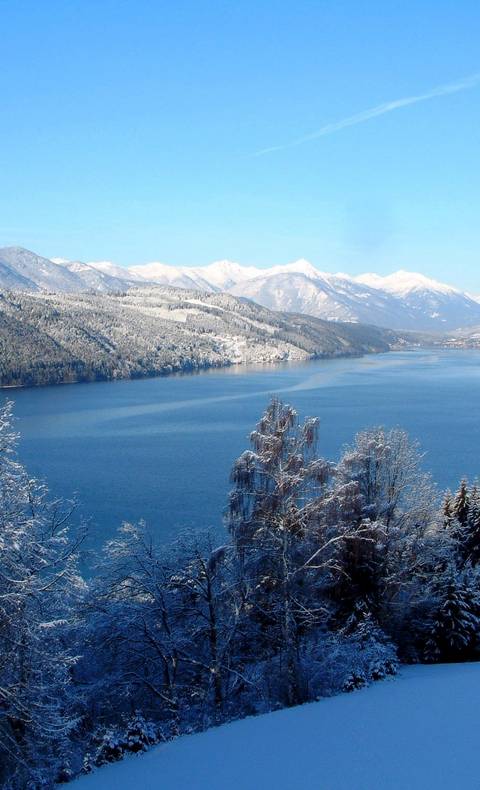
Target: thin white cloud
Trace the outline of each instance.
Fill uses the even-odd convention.
[[[380,104],[374,107],[332,123],[326,124],[317,130],[287,143],[264,148],[254,153],[255,157],[299,146],[303,144],[334,133],[346,128],[360,124],[377,117],[411,105],[447,95],[461,92],[475,88],[480,82],[480,72],[455,82],[444,84],[436,87],[425,93],[398,99]]]

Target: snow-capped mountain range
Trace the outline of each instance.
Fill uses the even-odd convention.
[[[322,272],[304,259],[285,265],[262,269],[224,260],[201,267],[176,267],[156,262],[124,268],[109,261],[78,262],[61,258],[47,259],[20,247],[0,248],[0,289],[9,290],[75,292],[85,291],[114,292],[149,283],[212,293],[223,292],[250,299],[270,309],[306,314],[329,320],[366,323],[396,329],[410,329],[420,331],[446,331],[480,324],[480,299],[451,286],[430,279],[419,273],[400,271],[385,277],[371,273],[355,276]]]

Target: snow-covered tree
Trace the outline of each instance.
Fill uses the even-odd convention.
[[[475,567],[480,563],[480,492],[478,485],[474,485],[470,493],[470,504],[465,533],[465,546],[464,553],[467,561]]]
[[[251,436],[252,449],[243,453],[233,467],[232,478],[235,487],[230,497],[228,522],[239,564],[239,571],[249,616],[250,639],[265,659],[277,657],[284,682],[284,702],[293,704],[305,698],[305,685],[301,670],[300,649],[302,635],[327,617],[322,591],[329,564],[333,556],[333,544],[337,537],[335,532],[331,533],[324,517],[328,483],[333,470],[332,465],[317,457],[318,421],[310,418],[301,425],[294,409],[274,398]]]
[[[443,525],[445,529],[450,529],[454,520],[453,507],[453,498],[450,490],[447,490],[444,496],[443,505]]]
[[[188,689],[192,706],[202,706],[204,720],[217,720],[227,708],[231,708],[232,699],[243,685],[244,679],[238,664],[238,629],[243,612],[244,601],[241,594],[236,566],[231,545],[217,546],[209,532],[188,535],[176,543],[176,569],[170,579],[171,588],[178,598],[179,614],[177,632],[179,636],[178,655],[183,678],[184,688]]]
[[[359,433],[355,438],[354,444],[345,450],[338,466],[338,479],[346,481],[356,482],[362,501],[363,516],[373,521],[381,521],[387,528],[410,529],[414,530],[429,524],[431,519],[432,507],[436,507],[436,493],[430,478],[421,468],[422,456],[417,442],[411,440],[406,432],[398,428],[387,431],[383,428],[374,428]]]
[[[122,759],[127,754],[136,754],[146,751],[160,739],[157,729],[153,723],[146,720],[140,713],[136,712],[127,721],[120,724],[102,727],[96,730],[91,740],[92,751],[85,755],[83,762],[82,773],[89,773],[94,769]]]
[[[398,663],[396,649],[375,620],[372,614],[366,607],[359,604],[339,635],[351,649],[352,653],[351,668],[343,686],[344,691],[352,691],[372,681],[383,680],[386,676],[396,674]]]
[[[242,676],[235,661],[236,632],[242,606],[232,565],[232,546],[217,547],[208,533],[185,534],[170,547],[158,547],[145,523],[135,525],[124,524],[115,539],[107,544],[101,572],[90,597],[89,645],[80,667],[91,701],[89,717],[117,725],[132,708],[159,725],[166,737],[191,727],[195,729],[222,718],[232,706],[231,700],[242,684]]]
[[[462,528],[466,527],[470,509],[470,498],[467,481],[464,478],[461,482],[460,486],[453,499],[452,506],[452,513],[453,517],[459,525]]]
[[[336,486],[354,485],[357,497],[355,510],[350,517],[363,525],[362,538],[345,544],[337,562],[341,570],[339,604],[348,613],[358,602],[366,606],[388,631],[401,628],[401,621],[408,615],[409,607],[418,602],[424,593],[426,564],[433,562],[432,555],[439,523],[437,496],[429,477],[420,470],[422,457],[416,443],[410,441],[408,435],[400,429],[386,430],[380,427],[359,433],[353,446],[346,449],[337,467]]]
[[[427,631],[425,642],[425,658],[429,661],[458,661],[472,659],[477,653],[480,631],[480,602],[478,573],[469,570],[459,573],[452,564],[447,570],[443,577],[436,578],[432,581],[433,593],[436,600],[431,624]]]
[[[235,487],[230,496],[228,523],[239,557],[252,546],[252,541],[267,525],[279,529],[285,525],[290,533],[303,533],[315,507],[316,500],[324,490],[333,468],[331,464],[317,457],[318,429],[318,420],[309,418],[300,426],[296,411],[290,406],[274,398],[267,408],[256,428],[250,435],[252,449],[244,452],[235,463],[230,477]]]
[[[136,524],[125,523],[119,530],[116,538],[108,542],[89,595],[86,615],[87,635],[83,658],[77,670],[79,682],[84,686],[89,702],[87,716],[93,722],[100,722],[107,726],[120,724],[133,709],[164,724],[167,730],[175,732],[178,726],[179,702],[177,637],[175,627],[178,610],[175,596],[169,584],[172,573],[172,564],[166,553],[157,547],[149,530],[143,522]]]
[[[470,565],[476,566],[480,561],[480,492],[476,484],[470,487],[466,480],[462,480],[459,488],[451,502],[451,517],[449,523],[449,530],[456,549],[456,560],[459,567]]]
[[[12,426],[11,404],[7,404],[0,412],[0,785],[22,788],[51,784],[69,756],[68,739],[76,725],[76,708],[71,672],[75,659],[74,613],[76,602],[85,589],[77,567],[78,541],[69,538],[69,524],[73,507],[49,499],[46,488],[30,478],[16,457],[16,436]]]

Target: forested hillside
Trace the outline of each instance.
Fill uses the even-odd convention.
[[[55,294],[0,293],[0,386],[33,385],[147,376],[248,362],[260,363],[387,351],[406,342],[398,333],[355,324],[332,323],[309,317],[276,313],[247,301],[224,294],[204,294],[165,287],[133,289],[121,294]]]

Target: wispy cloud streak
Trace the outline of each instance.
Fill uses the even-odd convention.
[[[398,99],[380,104],[374,107],[347,117],[338,121],[327,124],[315,131],[289,142],[264,148],[254,153],[255,157],[299,146],[303,144],[337,132],[349,127],[364,123],[372,119],[411,105],[431,100],[435,98],[470,90],[480,84],[480,72],[457,81],[438,86],[425,93]]]

